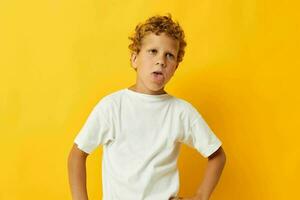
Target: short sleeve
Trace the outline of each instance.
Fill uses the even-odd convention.
[[[102,144],[106,144],[111,138],[112,140],[112,135],[109,124],[108,123],[106,118],[107,118],[108,113],[104,113],[109,109],[105,108],[106,104],[101,101],[94,106],[94,107],[92,111],[89,115],[87,119],[84,124],[75,138],[74,143],[78,144],[78,148],[89,154],[94,150],[100,145]]]
[[[188,114],[187,125],[188,127],[184,130],[186,130],[182,139],[182,142],[193,148],[195,148],[200,154],[206,158],[212,154],[217,150],[218,150],[222,143],[218,137],[217,137],[203,118],[201,114],[190,104],[189,103],[189,107],[187,110]]]

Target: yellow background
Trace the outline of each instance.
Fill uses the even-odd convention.
[[[299,44],[300,26],[299,3],[295,1],[248,0],[236,1],[216,0],[186,1],[165,1],[161,0],[143,1],[58,0],[34,1],[9,0],[0,2],[0,96],[0,146],[1,154],[0,177],[0,200],[40,199],[71,199],[69,189],[67,173],[67,157],[75,136],[98,100],[105,95],[133,84],[135,79],[135,72],[129,65],[128,35],[134,30],[136,24],[155,14],[171,13],[174,19],[179,21],[185,31],[187,43],[186,54],[175,75],[166,88],[169,93],[189,101],[197,107],[207,122],[222,141],[227,157],[227,163],[219,183],[211,200],[271,200],[300,199],[299,191],[299,171],[300,167],[299,128]],[[206,160],[193,149],[182,146],[179,161],[181,188],[180,196],[191,196],[199,185],[204,171]],[[90,199],[101,199],[101,157],[102,149],[100,146],[88,159],[88,190]]]

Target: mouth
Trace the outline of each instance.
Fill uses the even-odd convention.
[[[162,75],[164,74],[160,71],[154,71],[153,73],[156,75]]]
[[[164,74],[160,71],[156,71],[152,72],[153,77],[156,82],[163,82],[164,80]]]

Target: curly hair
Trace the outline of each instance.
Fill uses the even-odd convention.
[[[171,14],[168,14],[164,16],[156,15],[149,18],[143,23],[140,23],[136,26],[135,31],[132,36],[128,37],[132,42],[129,46],[128,46],[131,51],[131,53],[136,53],[138,54],[140,52],[142,40],[146,35],[150,33],[154,33],[157,35],[161,34],[159,33],[164,33],[176,40],[179,41],[179,49],[177,57],[177,61],[178,63],[182,61],[185,51],[186,44],[184,31],[181,27],[178,22],[173,22]]]

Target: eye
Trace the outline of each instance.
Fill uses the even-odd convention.
[[[174,59],[174,55],[170,53],[167,53],[166,56],[171,59]]]
[[[151,49],[147,51],[151,54],[153,54],[157,53],[157,50],[156,49]]]

